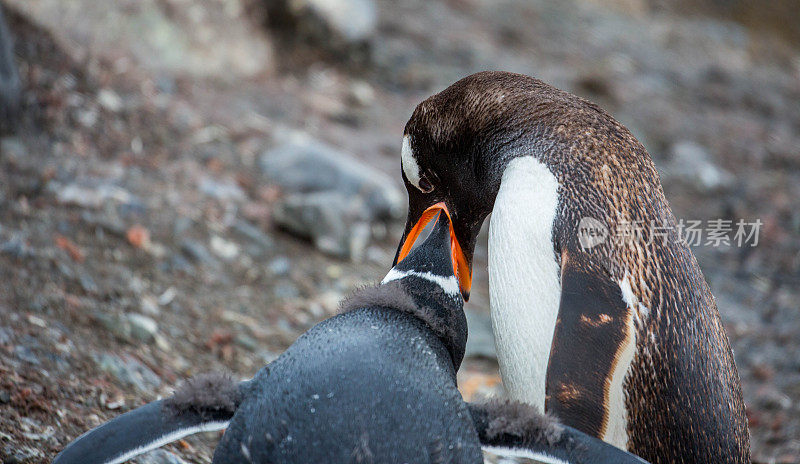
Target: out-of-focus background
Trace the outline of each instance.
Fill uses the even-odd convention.
[[[405,214],[405,193],[400,182],[399,151],[403,126],[417,102],[472,72],[493,68],[526,73],[597,102],[629,127],[653,155],[678,218],[763,220],[757,247],[694,247],[717,299],[743,380],[755,463],[800,463],[800,3],[796,0],[592,0],[588,1],[460,0],[1,0],[6,28],[0,28],[0,361],[0,459],[6,463],[48,462],[69,440],[101,422],[170,392],[182,378],[211,369],[226,369],[248,378],[314,323],[335,313],[340,299],[358,285],[379,280],[390,266]],[[473,297],[469,303],[470,346],[459,380],[466,397],[501,393],[488,314],[485,237],[478,249]],[[219,434],[192,437],[142,458],[139,463],[207,462]]]

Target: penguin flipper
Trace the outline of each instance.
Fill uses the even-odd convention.
[[[499,400],[494,400],[483,404],[468,403],[468,407],[477,431],[483,449],[507,456],[524,457],[550,464],[648,464],[643,459],[570,427],[563,425],[551,416],[542,414],[534,407],[523,403]]]
[[[620,395],[614,396],[619,390],[608,386],[621,385],[633,356],[635,340],[632,314],[623,296],[620,284],[613,279],[608,271],[589,259],[586,253],[580,251],[564,250],[561,261],[561,300],[551,348],[546,378],[546,397],[545,410],[557,416],[561,422],[595,437],[611,441],[607,438],[625,433],[626,426],[619,419],[625,398]]]
[[[245,389],[249,382],[236,383],[228,376],[217,374],[203,374],[187,381],[169,398],[152,402],[124,414],[82,435],[67,446],[54,460],[52,464],[116,464],[124,462],[138,455],[199,432],[220,430],[226,428],[239,405]]]

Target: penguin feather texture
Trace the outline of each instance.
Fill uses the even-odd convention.
[[[401,281],[391,281],[386,283],[373,286],[368,286],[358,289],[341,303],[339,312],[344,313],[363,308],[378,307],[396,310],[414,316],[426,325],[440,338],[444,340],[454,340],[456,336],[454,328],[447,324],[447,320],[438,315],[436,309],[417,303],[412,296],[402,285]],[[429,292],[429,296],[434,297],[435,302],[447,296],[444,290],[437,286]]]
[[[202,415],[213,412],[235,412],[241,400],[241,395],[238,388],[238,384],[229,373],[218,372],[208,372],[188,379],[181,384],[172,397],[165,400],[165,406],[171,408],[175,414],[190,411],[196,412]]]
[[[562,437],[564,429],[554,417],[541,413],[533,406],[520,402],[505,400],[492,400],[479,406],[488,413],[488,417],[492,417],[486,429],[486,435],[490,440],[499,438],[505,435],[509,435],[520,438],[529,443],[543,443],[549,446],[554,446]]]
[[[390,282],[385,284],[380,284],[372,286],[368,285],[355,290],[352,294],[341,302],[339,309],[340,313],[346,313],[358,309],[372,307],[379,307],[395,309],[404,312],[413,314],[417,312],[418,307],[411,296],[401,287],[399,282]]]

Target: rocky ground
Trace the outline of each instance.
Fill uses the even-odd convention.
[[[338,300],[360,284],[378,280],[389,267],[399,235],[405,200],[399,180],[399,143],[403,126],[416,102],[463,76],[482,69],[503,69],[531,74],[600,103],[632,129],[654,156],[676,215],[686,219],[761,219],[764,224],[757,247],[695,247],[696,253],[717,298],[743,379],[756,463],[800,463],[800,174],[800,43],[710,16],[691,16],[641,0],[596,0],[584,3],[475,0],[342,1],[344,10],[326,11],[315,1],[262,4],[243,0],[192,2],[177,0],[119,1],[3,0],[23,87],[22,114],[14,133],[0,138],[0,458],[6,463],[46,462],[72,438],[113,416],[169,393],[182,378],[211,369],[226,369],[248,378],[314,323],[336,312]],[[473,297],[468,305],[471,335],[469,357],[459,377],[466,397],[501,392],[488,321],[484,241],[478,250]],[[218,434],[190,438],[140,459],[142,463],[208,462]]]

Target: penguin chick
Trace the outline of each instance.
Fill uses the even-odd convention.
[[[456,387],[456,371],[463,357],[467,331],[461,295],[453,271],[450,222],[446,214],[441,214],[428,239],[390,272],[380,285],[359,291],[342,305],[343,312],[311,328],[272,363],[261,369],[252,380],[236,384],[228,376],[208,375],[188,381],[169,399],[157,401],[125,414],[81,436],[57,457],[54,464],[95,463],[120,463],[136,455],[198,431],[228,428],[214,453],[213,464],[264,463],[392,463],[397,462],[482,463],[481,437],[493,446],[568,463],[643,463],[638,458],[617,449],[611,460],[599,461],[574,453],[572,445],[586,443],[586,453],[591,456],[596,446],[609,446],[564,426],[563,437],[573,433],[580,439],[562,440],[526,432],[546,420],[534,413],[523,417],[510,415],[507,409],[467,405]],[[501,427],[497,424],[531,423],[527,426]]]

